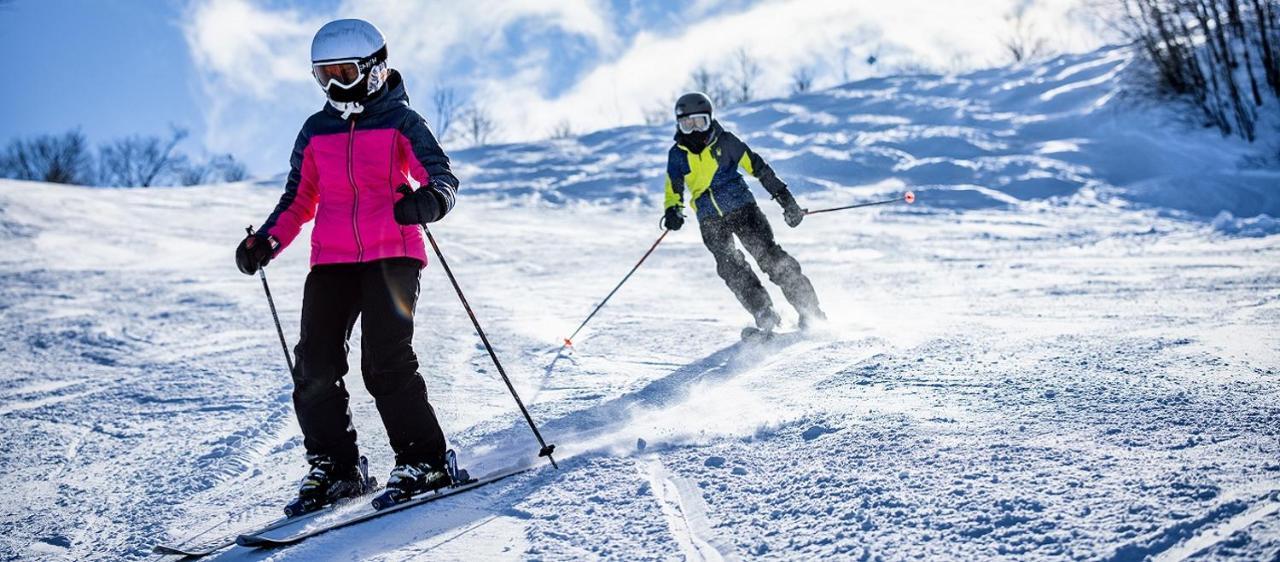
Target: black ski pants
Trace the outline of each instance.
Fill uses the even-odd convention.
[[[395,258],[365,263],[320,265],[314,267],[305,282],[300,339],[295,349],[296,361],[293,398],[308,455],[327,455],[339,464],[354,464],[358,458],[357,438],[348,404],[349,396],[342,378],[348,371],[348,340],[358,316],[362,323],[362,354],[361,371],[366,388],[373,397],[388,434],[397,462],[428,462],[440,468],[446,451],[444,436],[428,399],[424,381],[418,372],[418,361],[412,346],[415,308],[419,291],[420,261],[408,258]]]
[[[801,272],[800,264],[777,244],[767,219],[757,205],[749,204],[720,217],[709,217],[699,221],[703,242],[715,258],[718,273],[744,307],[754,315],[772,309],[772,300],[740,250],[734,244],[734,235],[773,283],[779,286],[789,303],[804,317],[822,317],[813,283]]]

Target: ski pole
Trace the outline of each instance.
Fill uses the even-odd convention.
[[[567,347],[573,345],[572,340],[589,321],[609,300],[635,272],[653,252],[671,230],[665,228],[662,233],[649,249],[624,277],[581,323],[570,336],[564,339],[564,343],[560,349],[561,352]]]
[[[265,267],[260,267],[258,271],[266,295],[277,332],[286,360],[291,376],[294,374],[294,368],[292,358],[289,353],[286,341],[269,286],[265,273]],[[252,225],[246,227],[246,232],[251,236],[255,235]]]
[[[552,455],[555,448],[555,444],[547,444],[544,439],[505,371],[454,275],[451,270],[427,224],[423,222],[422,227],[434,251],[476,330],[489,355],[541,447],[538,455],[547,457],[553,466],[558,470],[558,465]]]
[[[902,197],[879,201],[862,203],[845,206],[814,210],[805,210],[803,214],[808,215],[821,213],[838,211],[856,208],[896,203],[904,200],[908,204],[914,203],[915,197],[914,192],[908,191]]]

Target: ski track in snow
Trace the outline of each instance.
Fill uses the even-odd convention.
[[[920,204],[809,217],[798,230],[784,227],[777,209],[755,190],[782,243],[811,275],[832,321],[825,330],[757,345],[737,341],[749,318],[723,286],[694,226],[673,234],[562,356],[555,355],[564,338],[652,242],[669,130],[636,127],[539,144],[487,147],[454,154],[465,186],[457,211],[433,230],[520,393],[557,449],[561,471],[547,466],[493,485],[273,552],[230,548],[212,560],[611,559],[1092,560],[1280,560],[1280,241],[1259,213],[1280,216],[1275,172],[1235,170],[1244,148],[1209,131],[1179,130],[1164,113],[1122,106],[1115,85],[1131,61],[1122,48],[956,77],[893,77],[733,108],[723,114],[813,208],[918,189]],[[278,185],[103,190],[0,181],[0,353],[0,491],[0,559],[125,560],[148,558],[152,543],[171,538],[219,536],[275,517],[306,469],[290,400],[291,385],[258,280],[235,272],[230,257],[246,223],[260,221],[278,199]],[[434,406],[464,465],[478,475],[526,463],[544,463],[437,263],[424,270],[415,343]],[[289,342],[295,342],[307,253],[307,233],[267,271]],[[373,403],[355,371],[346,379],[363,452],[381,479],[393,462]],[[786,320],[796,319],[771,285]]]
[[[706,515],[707,506],[695,484],[684,478],[672,475],[662,464],[660,458],[653,456],[647,460],[648,477],[651,488],[659,499],[671,532],[680,545],[681,552],[686,560],[695,561],[720,562],[737,559],[729,549],[719,545],[713,534]]]

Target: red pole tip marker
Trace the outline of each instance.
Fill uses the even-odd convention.
[[[904,194],[904,200],[909,204],[914,203],[916,198],[913,192],[909,191]]]
[[[565,346],[570,347],[574,346],[571,340],[567,338],[563,339]]]

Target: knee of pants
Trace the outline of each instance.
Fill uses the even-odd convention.
[[[305,378],[295,376],[292,396],[295,403],[312,404],[320,402],[336,397],[343,397],[346,393],[345,388],[341,386],[340,379],[337,380],[319,377]]]
[[[368,345],[367,340],[364,347],[361,367],[367,389],[374,395],[392,393],[408,384],[412,384],[415,379],[420,386],[421,378],[418,373],[418,361],[410,343],[404,342],[382,345]]]
[[[775,244],[774,246],[766,251],[760,264],[762,269],[769,275],[771,279],[793,277],[801,274],[801,270],[799,262],[794,258],[781,249],[781,247]]]
[[[296,384],[300,381],[318,379],[331,381],[344,375],[348,370],[347,356],[348,350],[345,342],[326,345],[320,345],[315,342],[305,340],[299,342],[295,347],[294,352],[296,363],[293,375]]]
[[[716,255],[717,274],[723,279],[729,280],[741,277],[745,272],[749,272],[749,268],[741,251],[735,249],[734,251],[725,255]]]
[[[367,339],[362,342],[362,369],[366,375],[374,375],[402,373],[416,373],[418,366],[418,361],[409,338],[402,341],[372,344]]]
[[[365,373],[364,380],[367,391],[376,398],[408,396],[412,394],[425,394],[426,390],[424,380],[414,369],[413,371],[385,372],[376,374]]]

